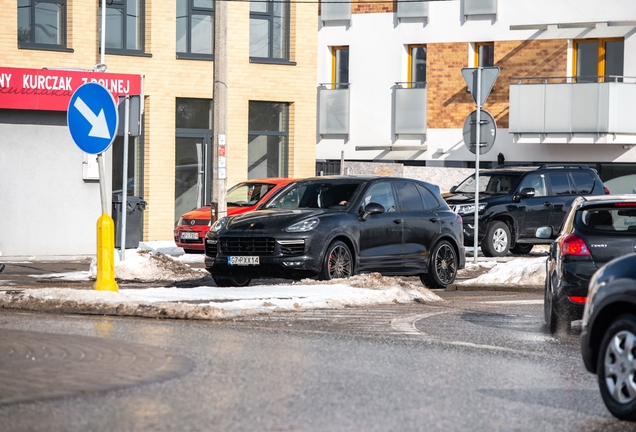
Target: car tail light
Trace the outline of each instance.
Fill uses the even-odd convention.
[[[604,192],[606,195],[610,195],[611,194],[609,189],[608,188],[604,186],[603,188]]]
[[[460,226],[463,226],[463,220],[461,216],[457,214],[456,221]]]
[[[580,304],[584,304],[586,302],[587,298],[586,296],[568,296],[568,297],[572,302]]]
[[[561,257],[568,256],[590,256],[589,248],[583,239],[578,236],[574,234],[570,234],[560,240],[559,239],[559,244],[561,252]]]
[[[613,205],[616,207],[636,207],[636,202],[618,202]]]

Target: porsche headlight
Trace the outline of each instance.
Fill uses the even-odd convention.
[[[307,232],[313,230],[319,223],[319,218],[311,218],[294,224],[290,226],[285,229],[286,232]]]
[[[459,215],[466,214],[470,214],[475,212],[475,204],[464,204],[462,205],[457,205],[456,210],[456,211]],[[479,204],[479,210],[480,212],[485,209],[486,205],[487,204]]]
[[[224,218],[219,219],[211,226],[210,231],[214,232],[218,232],[224,228],[227,224],[227,217],[222,217]]]

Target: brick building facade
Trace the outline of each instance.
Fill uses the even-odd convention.
[[[201,112],[201,104],[211,108],[214,82],[212,47],[213,1],[202,11],[186,1],[125,0],[107,5],[106,74],[135,74],[143,77],[143,135],[131,141],[129,194],[142,196],[149,203],[143,214],[143,240],[170,240],[178,213],[209,202],[211,194],[208,190],[212,174],[209,164],[214,134],[209,115]],[[228,2],[227,187],[254,176],[312,176],[315,166],[316,42],[315,22],[318,8],[316,4],[293,4],[282,12],[282,24],[276,28],[285,46],[278,52],[266,49],[278,41],[250,33],[250,16],[270,24],[279,17],[270,9],[251,11],[250,2]],[[43,4],[35,1],[16,2],[0,0],[0,67],[91,71],[100,61],[100,2],[81,2],[66,0]],[[250,114],[255,102],[263,102],[265,109],[280,110],[280,160],[266,161],[268,170],[259,166],[254,148],[259,143],[257,133],[250,131]],[[18,246],[9,229],[17,209],[36,205],[37,199],[8,202],[0,190],[3,209],[0,213],[0,252],[4,255],[40,255],[33,238]],[[74,228],[83,237],[90,236],[90,241],[59,247],[56,255],[94,254],[94,223],[99,216],[99,191],[94,187],[95,201],[88,212],[82,212],[90,221]],[[20,176],[19,171],[30,163],[4,139],[0,147],[3,154],[0,180],[7,182]],[[52,146],[78,160],[78,165],[66,168],[83,187],[93,187],[81,178],[81,151],[68,142],[50,142]],[[28,112],[3,108],[0,100],[1,128],[12,137],[17,137],[11,118]],[[121,188],[121,180],[110,181],[118,170],[116,141],[106,155],[114,169],[107,176],[109,190]],[[117,28],[118,3],[128,7],[123,14],[129,25]],[[200,129],[200,136],[187,122],[197,115],[207,122]],[[189,163],[198,163],[206,178],[192,179]],[[42,173],[41,183],[52,180],[50,175],[59,175],[42,166],[33,171]],[[57,209],[55,219],[62,221],[77,208]],[[265,155],[272,148],[269,142],[256,153]],[[52,113],[32,112],[36,124],[39,117]],[[188,172],[185,186],[181,185],[179,175]],[[193,155],[199,158],[198,162],[187,158]],[[196,188],[199,195],[192,201]],[[39,31],[46,26],[49,33]]]

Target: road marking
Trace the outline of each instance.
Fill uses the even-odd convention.
[[[497,301],[486,301],[480,302],[478,303],[485,304],[527,304],[525,305],[532,304],[543,304],[545,300],[541,299],[537,299],[539,300],[513,300],[505,301],[507,300]]]
[[[498,346],[483,344],[478,344],[460,341],[452,341],[435,338],[417,329],[416,324],[419,320],[455,311],[444,311],[422,314],[412,315],[391,320],[391,327],[396,331],[407,334],[417,335],[425,337],[428,342],[436,343],[454,346],[478,349],[529,355],[527,354],[537,355],[543,357],[547,355],[533,351],[516,349]]]
[[[431,313],[423,314],[412,315],[391,320],[391,326],[394,330],[405,333],[412,334],[425,334],[416,328],[415,323],[420,320],[434,316],[450,312],[451,311],[442,311],[440,312],[435,312]]]

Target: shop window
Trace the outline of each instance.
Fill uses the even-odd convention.
[[[108,0],[106,3],[106,53],[115,54],[142,54],[144,50],[144,0]],[[100,25],[101,29],[101,1],[100,4],[99,13]]]
[[[409,86],[413,88],[424,88],[426,85],[426,45],[410,45],[409,48],[408,64],[409,74],[408,76]]]
[[[474,67],[494,67],[494,43],[489,42],[487,43],[475,43],[475,47]]]
[[[621,37],[620,39],[593,39],[574,41],[574,75],[577,82],[592,82],[615,81],[622,81],[624,60],[624,41]]]
[[[334,83],[334,88],[348,88],[349,80],[349,49],[348,45],[343,47],[332,47],[332,83]]]
[[[248,142],[248,178],[253,179],[271,177],[286,177],[288,173],[288,140],[289,104],[276,102],[264,102],[250,101],[249,105]]]
[[[65,48],[66,42],[66,0],[18,0],[18,47],[23,48],[54,49]]]
[[[213,59],[214,24],[214,7],[213,0],[177,0],[176,34],[176,46],[177,56],[181,58],[198,58]]]
[[[290,2],[268,0],[250,1],[250,60],[257,62],[277,62],[289,60],[289,6]]]
[[[210,161],[212,137],[212,99],[177,98],[175,110],[175,207],[174,219],[175,225],[182,214],[210,203],[211,181],[211,171]]]

